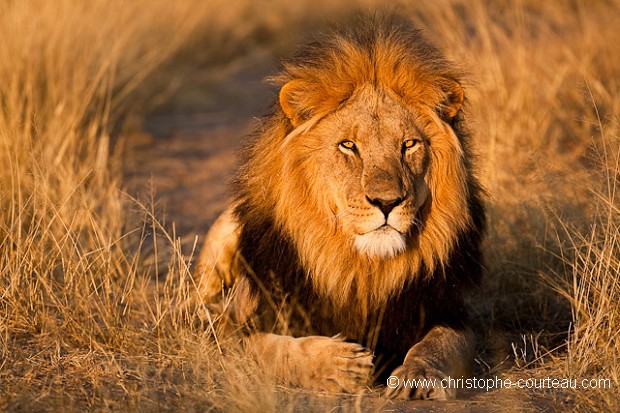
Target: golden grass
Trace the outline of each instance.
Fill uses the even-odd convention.
[[[145,11],[140,3],[122,3],[60,1],[30,1],[5,3],[0,11],[0,84],[0,147],[0,249],[0,333],[2,405],[9,409],[25,404],[40,409],[59,397],[58,403],[80,406],[123,401],[124,394],[130,394],[141,373],[134,371],[140,358],[150,359],[156,374],[175,357],[163,352],[159,332],[166,306],[160,296],[166,289],[152,290],[147,273],[139,270],[139,256],[126,250],[127,222],[127,203],[120,191],[118,156],[112,154],[110,130],[126,111],[125,105],[142,103],[134,93],[143,81],[193,36],[200,18],[189,5],[160,3]]]
[[[620,385],[620,299],[620,204],[617,175],[620,170],[620,156],[617,118],[609,129],[604,126],[602,119],[598,118],[600,137],[597,154],[603,185],[599,188],[593,188],[591,195],[595,200],[596,207],[589,225],[581,229],[576,229],[568,222],[563,228],[567,241],[562,251],[566,274],[555,274],[562,282],[552,282],[571,304],[572,322],[566,352],[561,358],[556,356],[557,368],[566,375],[608,379],[611,386],[604,389],[588,389],[577,394],[578,406],[585,410],[616,411],[620,408],[620,399],[615,391]]]
[[[260,373],[237,349],[236,342],[221,342],[210,325],[195,325],[193,315],[177,310],[193,289],[188,273],[193,251],[182,251],[176,234],[164,232],[152,209],[123,194],[120,148],[125,137],[125,122],[169,101],[189,71],[225,80],[227,63],[241,62],[258,49],[285,50],[306,27],[306,17],[319,21],[328,2],[304,2],[294,8],[286,1],[274,1],[270,8],[249,1],[227,2],[28,0],[0,4],[0,409],[99,409],[272,410],[285,405],[291,411],[305,396],[260,385]],[[451,0],[443,2],[402,2],[396,9],[419,22],[470,71],[473,82],[466,86],[489,194],[490,231],[487,246],[489,271],[480,330],[504,331],[508,345],[513,342],[523,374],[538,374],[531,362],[563,377],[610,377],[615,389],[570,393],[578,409],[619,409],[620,351],[620,225],[617,189],[620,98],[620,50],[615,37],[620,21],[620,2]],[[161,269],[156,254],[171,257]],[[348,5],[329,6],[332,13],[341,13]]]

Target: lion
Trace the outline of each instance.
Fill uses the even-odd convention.
[[[312,41],[295,53],[270,80],[280,89],[271,113],[264,117],[248,141],[233,185],[234,202],[209,231],[194,275],[202,301],[219,304],[229,323],[247,330],[247,342],[266,372],[278,381],[317,390],[357,393],[373,382],[387,383],[387,397],[423,399],[447,399],[455,397],[455,390],[438,385],[440,380],[470,375],[476,343],[467,318],[464,294],[480,284],[483,265],[481,247],[485,226],[483,191],[476,175],[469,134],[464,125],[463,105],[465,100],[460,71],[405,18],[373,15],[360,18]],[[434,379],[437,385],[413,385],[413,379]]]

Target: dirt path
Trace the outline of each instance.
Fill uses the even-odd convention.
[[[228,183],[234,170],[237,158],[235,154],[253,123],[257,122],[256,117],[265,111],[272,92],[271,87],[262,80],[273,68],[273,60],[268,61],[264,59],[239,70],[224,82],[214,83],[212,87],[203,93],[204,99],[190,110],[172,110],[150,116],[145,120],[142,131],[129,141],[125,164],[125,182],[129,191],[143,199],[148,198],[152,182],[158,210],[170,229],[173,221],[184,246],[190,246],[197,235],[200,241],[211,224],[229,203]],[[200,90],[185,93],[200,94]]]
[[[166,223],[174,222],[178,233],[183,239],[190,238],[197,234],[203,234],[217,216],[227,206],[227,181],[233,171],[235,163],[235,152],[247,126],[247,122],[241,121],[237,124],[233,124],[226,119],[225,114],[211,113],[199,113],[190,115],[174,114],[149,118],[145,133],[139,136],[141,141],[132,143],[133,156],[128,165],[127,187],[143,198],[150,190],[150,183],[152,183],[160,212],[164,212]]]

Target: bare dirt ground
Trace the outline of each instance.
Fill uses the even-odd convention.
[[[271,63],[259,63],[236,72],[227,82],[216,84],[200,98],[197,109],[173,109],[154,114],[145,120],[142,132],[134,135],[135,139],[127,143],[127,153],[125,158],[126,184],[130,192],[142,197],[150,193],[152,184],[156,199],[168,223],[174,223],[184,245],[192,242],[197,235],[200,239],[215,219],[226,207],[229,201],[227,186],[234,170],[237,158],[235,154],[242,145],[243,138],[257,121],[256,117],[267,109],[271,87],[261,79],[273,69]]]
[[[169,230],[173,227],[185,251],[191,252],[193,245],[197,246],[194,256],[198,254],[205,234],[211,224],[229,203],[228,183],[234,171],[237,159],[236,153],[243,146],[244,136],[259,122],[257,118],[267,110],[275,91],[262,79],[274,70],[275,65],[271,59],[238,69],[227,81],[217,84],[198,98],[199,103],[189,109],[185,103],[156,113],[146,119],[141,130],[128,142],[125,157],[125,182],[129,193],[142,199],[149,199],[153,192],[157,210]],[[331,411],[440,412],[491,412],[554,411],[559,407],[549,398],[519,390],[501,390],[492,392],[474,391],[459,394],[459,400],[446,402],[404,401],[389,401],[380,396],[379,390],[363,396],[328,396],[299,391],[293,411]],[[187,92],[200,95],[200,91]]]

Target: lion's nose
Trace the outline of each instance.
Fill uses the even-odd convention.
[[[375,198],[371,198],[367,196],[368,202],[377,207],[382,211],[386,219],[387,219],[390,212],[397,206],[403,202],[404,198],[387,199]]]

